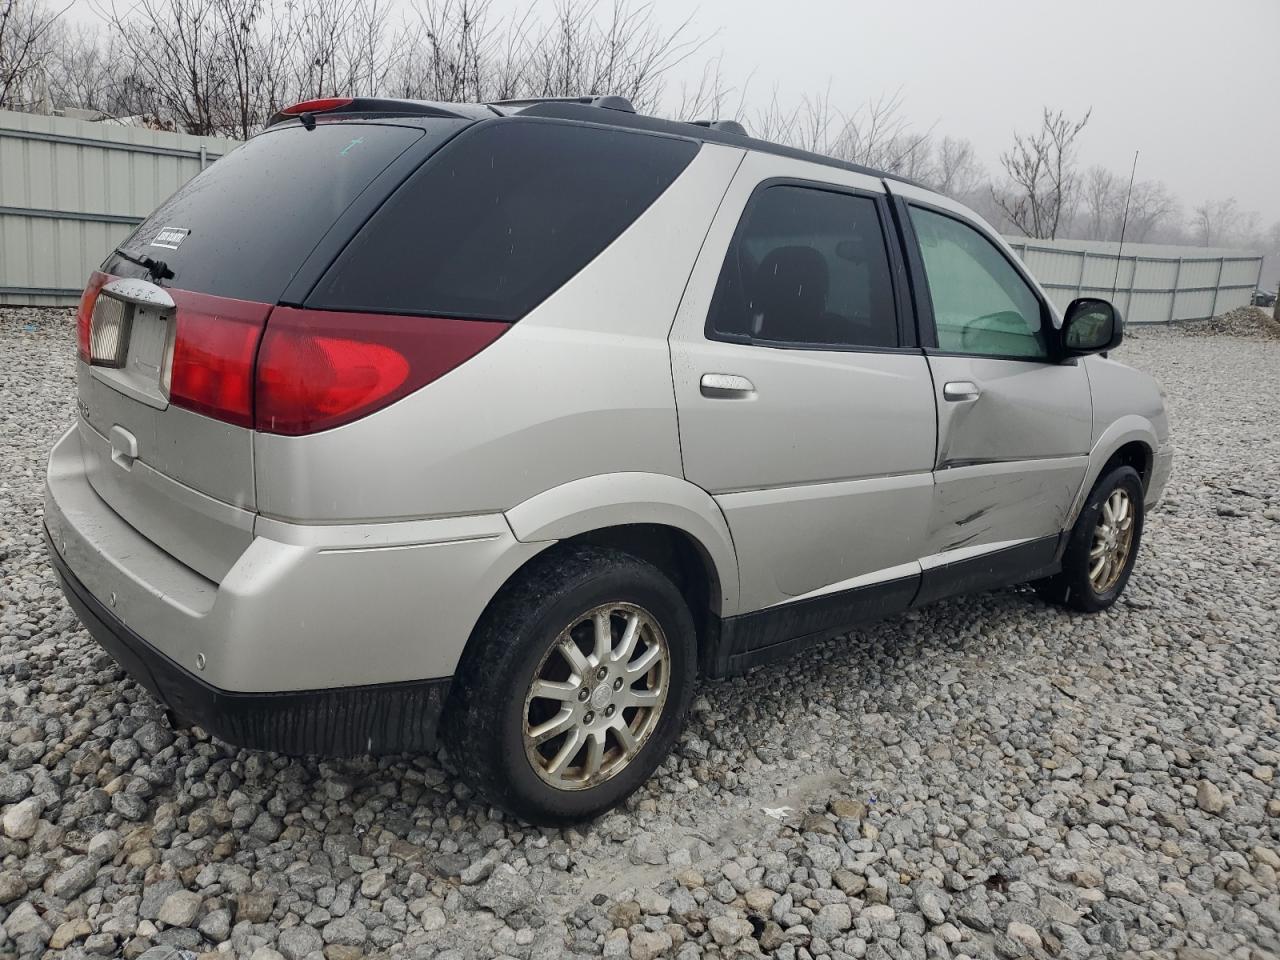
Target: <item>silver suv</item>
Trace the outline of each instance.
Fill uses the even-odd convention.
[[[1161,393],[1152,379],[1104,357],[1123,336],[1117,311],[1100,299],[1077,299],[1061,317],[1003,240],[971,211],[927,189],[878,172],[746,137],[735,124],[685,124],[638,115],[618,98],[470,106],[342,98],[301,104],[179,190],[92,275],[79,310],[78,421],[50,453],[45,514],[50,551],[68,598],[93,636],[175,716],[243,747],[339,755],[429,750],[439,727],[454,765],[485,799],[533,822],[587,818],[621,801],[651,774],[676,741],[698,677],[728,677],[851,627],[957,593],[1028,581],[1046,598],[1084,612],[1107,608],[1124,588],[1139,548],[1144,512],[1162,493],[1172,462]]]

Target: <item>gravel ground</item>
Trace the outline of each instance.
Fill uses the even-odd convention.
[[[233,751],[193,730],[169,730],[154,703],[94,646],[63,602],[43,552],[38,528],[44,455],[72,416],[72,333],[66,312],[3,311],[0,323],[0,955],[67,957],[210,951],[265,960],[327,957],[735,957],[1224,957],[1280,957],[1280,728],[1280,465],[1279,343],[1144,331],[1123,346],[1122,358],[1163,378],[1180,453],[1166,501],[1150,519],[1140,561],[1122,604],[1097,618],[1075,617],[1039,604],[1027,590],[1007,590],[945,603],[857,633],[736,681],[704,686],[677,753],[625,809],[577,830],[531,830],[475,803],[436,757],[336,764]]]
[[[1280,339],[1280,320],[1277,320],[1272,310],[1253,306],[1243,306],[1207,320],[1179,322],[1174,328],[1186,335],[1195,336],[1213,336],[1226,335],[1231,336],[1270,339]]]

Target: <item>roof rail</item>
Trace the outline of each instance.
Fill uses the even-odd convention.
[[[694,125],[721,132],[739,135],[744,137],[749,135],[744,125],[738,121],[729,119],[731,120],[705,120],[689,121]]]
[[[586,105],[628,113],[636,113],[635,108],[629,99],[615,95],[591,95],[578,97],[544,97],[524,98],[490,101],[488,105],[513,108],[527,107],[547,103],[570,103]]]

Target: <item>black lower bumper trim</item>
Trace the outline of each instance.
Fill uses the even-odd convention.
[[[236,746],[298,755],[311,754],[340,757],[426,751],[434,746],[436,730],[452,678],[318,690],[271,693],[238,693],[211,686],[160,652],[121,621],[83,586],[62,560],[46,533],[46,545],[67,599],[94,639],[135,679],[177,716]]]

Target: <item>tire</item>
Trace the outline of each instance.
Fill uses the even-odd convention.
[[[478,624],[458,669],[444,719],[444,741],[454,766],[483,799],[524,820],[538,825],[560,825],[588,819],[619,804],[647,780],[675,744],[693,695],[697,670],[695,627],[689,610],[677,586],[654,566],[623,552],[595,546],[561,547],[535,559],[494,598]],[[596,640],[607,635],[611,646],[603,660]],[[578,668],[560,641],[566,639],[577,649]],[[535,696],[534,679],[545,681],[536,692],[551,691],[555,696]],[[535,747],[525,733],[548,736]],[[634,622],[632,648],[626,648],[628,629]],[[576,749],[568,745],[575,734],[582,742]],[[624,743],[623,725],[634,745]],[[647,670],[634,676],[623,668]]]
[[[1144,492],[1140,475],[1130,466],[1117,466],[1106,473],[1095,485],[1069,535],[1060,573],[1034,584],[1037,593],[1045,600],[1080,612],[1095,613],[1111,607],[1125,589],[1140,547],[1144,521]],[[1090,555],[1100,544],[1095,536],[1108,521],[1108,506],[1126,500],[1131,511],[1127,549],[1121,560],[1109,551],[1103,551],[1111,558],[1112,568],[1095,578],[1090,576],[1099,561]],[[1115,525],[1117,532],[1113,541],[1102,542],[1123,542],[1125,526],[1122,522]]]

